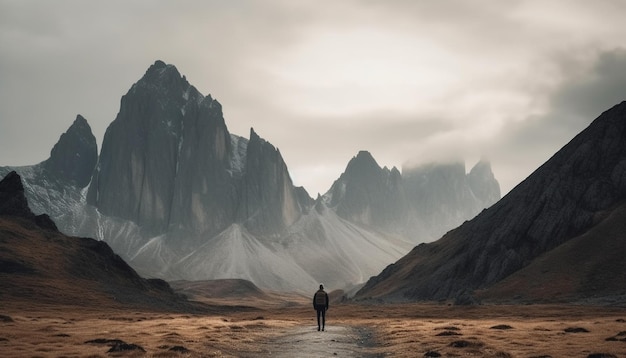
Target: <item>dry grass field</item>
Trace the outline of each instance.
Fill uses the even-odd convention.
[[[347,356],[364,357],[626,357],[626,308],[607,307],[531,305],[523,306],[454,306],[430,304],[404,304],[382,305],[336,304],[328,312],[326,332],[317,332],[314,314],[306,297],[283,296],[273,299],[204,300],[213,305],[205,314],[187,314],[123,309],[112,307],[93,308],[69,306],[57,306],[4,302],[0,310],[0,357],[306,357]]]

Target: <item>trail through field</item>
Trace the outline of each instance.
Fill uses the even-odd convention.
[[[305,358],[316,357],[369,357],[374,358],[379,356],[367,353],[367,348],[373,345],[371,332],[367,328],[346,326],[327,326],[325,331],[317,331],[317,327],[311,326],[300,326],[268,343],[267,352],[267,356],[276,357],[300,357]]]

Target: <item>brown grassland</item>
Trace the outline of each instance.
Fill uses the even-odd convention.
[[[317,332],[314,313],[307,298],[294,296],[275,296],[261,298],[203,299],[212,306],[204,313],[186,314],[102,306],[95,308],[5,301],[0,308],[0,356],[5,357],[253,357],[321,357],[330,356],[385,357],[586,357],[603,352],[605,356],[626,357],[626,309],[617,307],[602,307],[563,305],[541,305],[507,306],[502,305],[454,306],[443,304],[333,304],[328,312],[326,332]]]

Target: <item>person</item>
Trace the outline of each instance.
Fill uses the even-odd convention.
[[[313,306],[317,313],[317,317],[318,331],[324,331],[325,327],[325,314],[329,307],[329,301],[328,294],[324,290],[323,284],[320,284],[319,289],[313,296]],[[321,317],[321,322],[319,321]]]

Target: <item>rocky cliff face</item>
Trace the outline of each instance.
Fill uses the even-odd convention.
[[[232,190],[222,185],[230,175],[228,171],[230,162],[231,146],[230,136],[226,128],[219,103],[209,96],[204,97],[182,77],[174,66],[157,61],[121,100],[120,110],[116,118],[107,129],[103,142],[99,162],[91,183],[87,199],[88,203],[98,208],[103,214],[130,220],[156,233],[165,232],[170,226],[189,228],[196,232],[210,231],[215,232],[225,227],[223,217],[233,217]]]
[[[157,61],[122,99],[120,112],[105,134],[100,160],[89,189],[88,203],[98,208],[103,214],[130,220],[156,234],[172,230],[188,231],[194,234],[212,235],[218,233],[236,221],[244,221],[251,230],[267,233],[280,229],[298,219],[300,209],[294,197],[294,188],[279,152],[252,131],[250,141],[231,137],[225,124],[220,104],[209,96],[204,97],[182,77],[174,66]]]
[[[419,245],[395,264],[388,267],[378,276],[371,279],[359,293],[359,297],[384,297],[394,299],[447,299],[475,289],[488,287],[529,264],[540,255],[588,231],[598,223],[604,211],[611,209],[626,199],[626,101],[604,113],[499,202],[434,243]]]
[[[60,138],[51,151],[50,156],[47,160],[42,163],[43,167],[49,176],[53,177],[59,181],[72,183],[81,188],[86,187],[90,182],[92,173],[98,159],[96,140],[86,119],[79,114],[73,123],[67,131]]]
[[[296,190],[293,185],[286,166],[279,151],[272,145],[261,138],[251,129],[246,158],[245,171],[241,184],[241,200],[239,208],[239,219],[244,222],[250,232],[262,235],[280,232],[294,223],[302,214],[306,201],[300,203]]]

